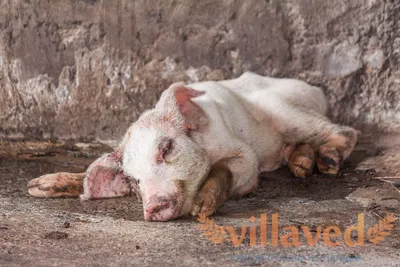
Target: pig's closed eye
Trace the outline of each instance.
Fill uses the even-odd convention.
[[[163,162],[170,163],[176,159],[179,155],[179,150],[174,147],[174,143],[172,139],[168,138],[164,138],[160,143],[158,147],[158,150],[157,163],[161,163]]]
[[[161,163],[165,161],[166,157],[171,153],[172,147],[172,139],[168,138],[163,138],[160,142],[158,146],[158,152],[157,159],[157,163]]]

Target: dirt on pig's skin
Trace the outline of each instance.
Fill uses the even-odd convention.
[[[95,158],[73,156],[68,150],[60,150],[52,156],[29,157],[29,152],[15,156],[2,157],[0,161],[0,266],[63,266],[67,265],[104,266],[153,266],[161,264],[168,266],[204,264],[237,266],[256,264],[280,266],[299,266],[302,260],[309,266],[321,266],[321,255],[325,255],[326,266],[339,265],[351,261],[352,266],[393,266],[400,261],[400,238],[397,224],[389,237],[377,246],[369,244],[362,248],[352,248],[344,246],[332,249],[323,245],[295,248],[249,247],[247,239],[241,247],[235,248],[229,243],[215,245],[204,236],[196,219],[188,216],[171,222],[144,222],[142,204],[134,197],[85,201],[73,198],[38,199],[28,196],[26,185],[29,180],[44,174],[63,171],[72,172],[83,172]],[[258,217],[262,213],[272,213],[279,212],[280,225],[335,225],[348,226],[355,223],[358,214],[365,212],[367,225],[374,225],[380,217],[390,212],[400,214],[400,196],[387,185],[373,178],[377,174],[371,169],[355,170],[354,166],[366,156],[365,150],[356,150],[336,179],[315,174],[308,179],[295,178],[284,168],[272,173],[261,174],[259,189],[245,197],[225,203],[212,218],[219,225],[230,225],[236,227],[249,224],[250,216]],[[352,197],[357,201],[353,202],[346,199],[349,195],[362,190],[368,190],[374,194],[369,197],[379,204],[366,207],[357,202],[358,195]],[[260,261],[262,255],[264,260]]]

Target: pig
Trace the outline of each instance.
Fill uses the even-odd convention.
[[[295,177],[305,178],[311,175],[315,168],[324,174],[336,176],[343,161],[347,159],[356,146],[359,132],[350,127],[333,123],[326,117],[327,109],[327,101],[321,89],[296,79],[275,78],[262,76],[247,71],[238,78],[220,81],[206,81],[189,84],[175,83],[163,92],[154,108],[145,112],[128,129],[120,145],[114,152],[104,155],[91,164],[85,173],[76,174],[66,173],[48,174],[32,180],[28,183],[29,194],[35,197],[79,197],[84,200],[99,198],[120,197],[135,192],[142,200],[145,221],[169,221],[185,215],[213,214],[228,198],[244,196],[256,189],[260,172],[271,172],[282,166],[287,166]]]

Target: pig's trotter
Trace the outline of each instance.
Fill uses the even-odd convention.
[[[217,209],[221,205],[225,202],[227,198],[232,185],[232,173],[225,164],[219,162],[214,165],[211,170],[209,176],[200,189],[195,198],[191,213],[194,216],[201,214],[208,216],[212,215]]]
[[[315,165],[315,155],[314,150],[311,145],[307,144],[300,144],[296,146],[296,147],[290,155],[288,162],[288,166],[291,172],[297,177],[305,178],[306,177],[311,175]]]
[[[83,181],[85,174],[83,173],[71,173],[61,172],[59,173],[49,174],[41,176],[32,180],[28,182],[29,194],[35,197],[43,198],[52,197],[77,197],[83,193]]]
[[[336,148],[329,145],[323,145],[318,149],[317,154],[316,163],[317,161],[317,166],[320,172],[324,174],[332,175],[336,175],[338,172],[342,161],[342,157],[340,153],[336,150]]]
[[[343,130],[337,133],[331,135],[324,144],[323,144],[317,149],[316,158],[317,167],[321,173],[331,175],[336,175],[341,167],[343,161],[348,158],[351,153],[354,149],[357,143],[358,135],[357,131],[351,128],[347,127],[343,127]]]

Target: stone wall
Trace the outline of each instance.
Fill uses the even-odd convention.
[[[329,98],[332,117],[335,121],[350,124],[361,122],[400,122],[400,2],[391,0],[203,0],[126,0],[116,1],[76,0],[0,0],[0,137],[8,139],[45,139],[114,140],[120,138],[130,123],[134,121],[143,110],[152,107],[163,89],[173,82],[231,78],[249,70],[265,75],[300,78],[322,87]]]

